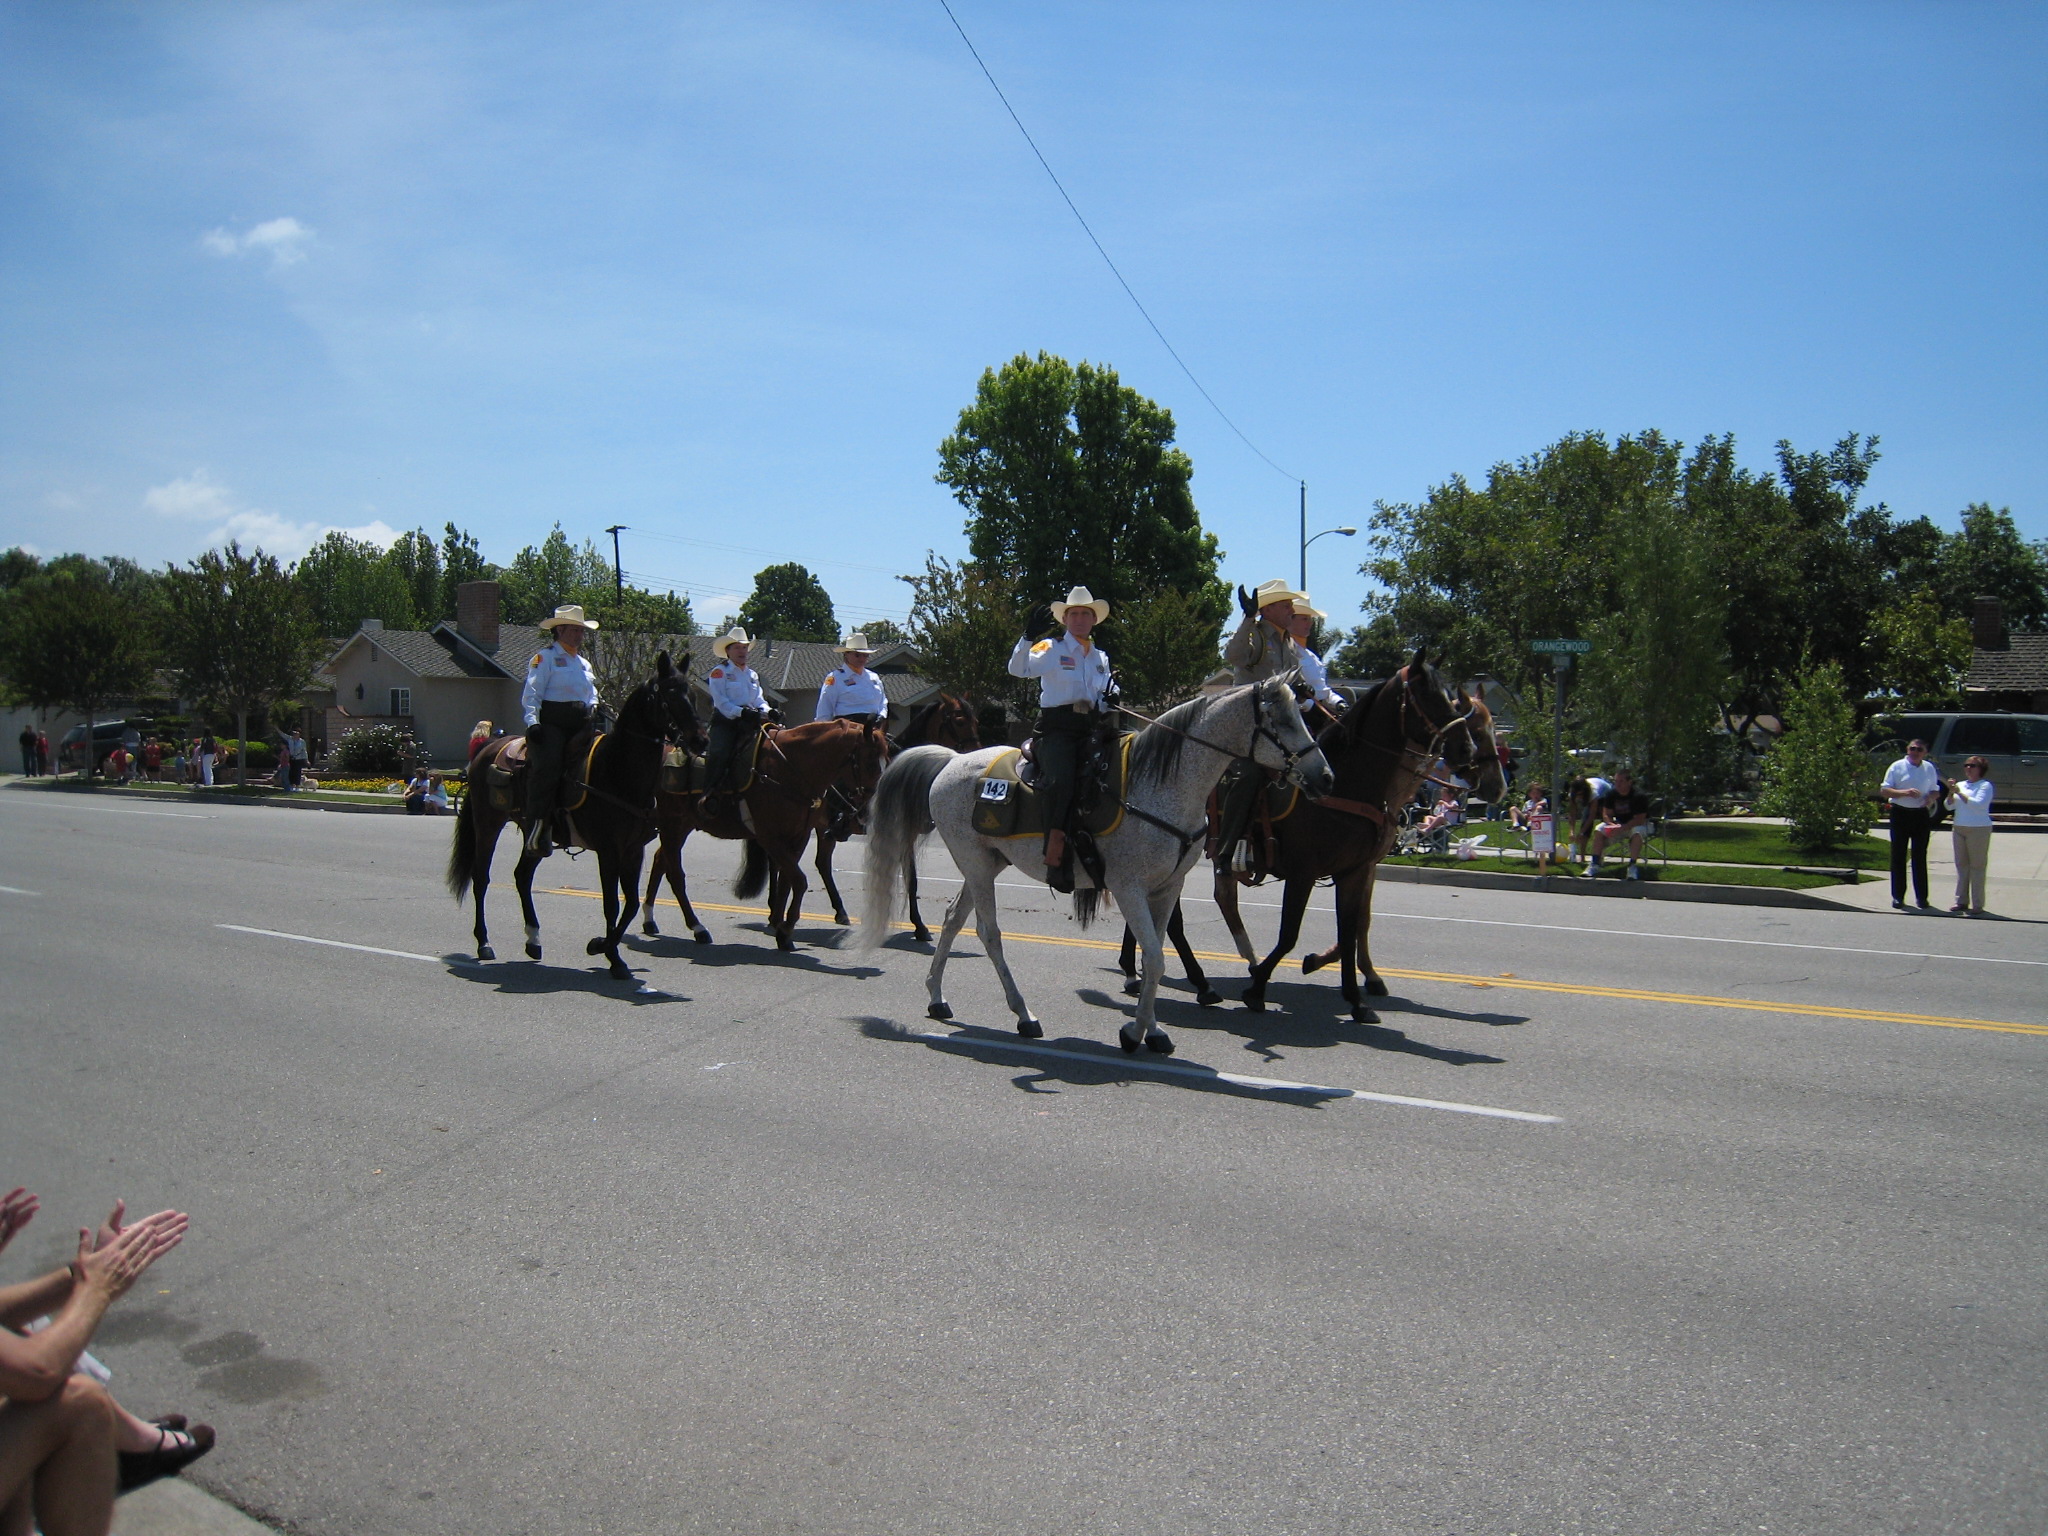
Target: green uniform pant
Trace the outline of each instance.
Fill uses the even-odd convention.
[[[1036,727],[1034,790],[1041,796],[1047,830],[1067,829],[1076,793],[1081,759],[1090,732],[1098,716],[1092,709],[1086,712],[1064,707],[1042,711]]]
[[[734,762],[740,756],[759,728],[760,718],[752,711],[744,711],[739,717],[730,717],[714,712],[708,731],[709,742],[706,757],[706,788],[714,792],[728,790]]]
[[[531,823],[540,824],[554,809],[569,743],[588,725],[588,711],[579,704],[549,701],[541,704],[538,721],[527,728],[527,811]]]

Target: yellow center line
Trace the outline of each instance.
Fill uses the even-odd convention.
[[[1516,989],[1611,999],[1937,1027],[2048,1036],[2048,1025],[1937,1016],[1813,1003],[1795,1003],[1553,982],[1384,967],[1379,968],[1380,975],[1479,988]],[[1003,940],[1117,952],[1122,943],[1063,935],[1041,935],[1005,930]],[[693,902],[695,908],[730,914],[767,916],[766,907]],[[1243,963],[1235,953],[1195,951],[1197,960],[1227,964]],[[598,892],[555,887],[540,893],[598,899]],[[832,914],[804,912],[800,919],[829,924]],[[908,932],[913,925],[901,921],[893,926]],[[677,905],[665,897],[660,904]]]

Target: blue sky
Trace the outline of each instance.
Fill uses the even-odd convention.
[[[963,548],[961,510],[932,479],[937,450],[984,368],[1038,348],[1108,364],[1173,411],[1232,581],[1294,572],[1297,477],[1308,480],[1311,533],[1583,429],[1735,433],[1745,462],[1766,467],[1778,437],[1814,449],[1853,429],[1883,438],[1872,497],[1946,523],[1970,500],[2010,506],[2029,537],[2048,536],[2043,406],[2048,9],[1989,5],[1255,5],[954,2],[956,12],[1111,253],[1202,382],[1284,475],[1246,449],[1179,373],[1088,246],[934,0],[848,4],[133,4],[16,0],[0,24],[0,544],[183,560],[229,533],[292,556],[326,528],[469,527],[500,561],[559,521],[578,539],[625,522],[625,567],[647,585],[687,589],[707,623],[732,607],[770,559],[809,563],[853,622],[906,607],[894,574]],[[1310,550],[1310,586],[1340,620],[1365,596],[1363,536]]]

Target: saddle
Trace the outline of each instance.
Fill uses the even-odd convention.
[[[1022,753],[1013,747],[998,754],[983,771],[977,786],[972,826],[981,835],[1000,838],[1041,837],[1046,831],[1041,794],[1020,774],[1024,764]],[[1109,757],[1113,769],[1107,779],[1091,796],[1085,774],[1076,796],[1077,830],[1098,838],[1116,830],[1123,820],[1133,734],[1121,734]]]
[[[523,815],[526,805],[524,782],[528,766],[526,737],[509,737],[484,767],[484,783],[492,809],[509,816]],[[604,733],[591,728],[577,734],[570,742],[564,756],[564,770],[556,807],[560,813],[579,809],[586,801],[591,762]],[[580,758],[581,772],[575,770]]]
[[[671,746],[664,749],[659,784],[660,793],[672,795],[694,795],[703,793],[710,785],[706,757],[686,753],[680,748]],[[729,793],[735,796],[742,794],[752,787],[757,776],[759,755],[765,738],[779,728],[765,724],[754,735],[743,762],[736,764],[738,771]]]
[[[1243,885],[1258,885],[1276,870],[1280,862],[1276,825],[1295,813],[1301,801],[1300,787],[1273,774],[1272,770],[1254,769],[1233,765],[1230,775],[1254,770],[1269,775],[1259,794],[1244,833],[1250,867],[1233,875]],[[1210,795],[1207,806],[1207,829],[1204,852],[1213,862],[1221,850],[1222,812],[1231,779],[1227,776]]]

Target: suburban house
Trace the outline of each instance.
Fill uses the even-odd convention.
[[[1973,653],[1963,690],[1966,708],[1974,710],[2048,713],[2048,633],[2008,632],[2000,600],[1982,596],[1975,601],[1972,623]]]
[[[547,642],[538,628],[501,622],[499,584],[480,580],[457,588],[457,616],[425,631],[394,631],[371,619],[337,646],[318,670],[321,687],[307,695],[309,744],[317,761],[345,731],[366,724],[393,723],[410,727],[433,766],[465,766],[469,736],[477,720],[489,720],[498,731],[518,731],[522,725],[520,695],[531,656]],[[792,726],[814,719],[823,680],[841,658],[831,643],[765,641],[755,646],[750,660],[770,701]],[[911,710],[937,695],[937,687],[916,672],[916,653],[907,645],[892,642],[877,649],[870,663],[883,682],[892,728],[900,727]],[[698,712],[708,717],[710,703],[701,683],[713,664],[711,636],[671,637],[671,648],[688,650]]]

